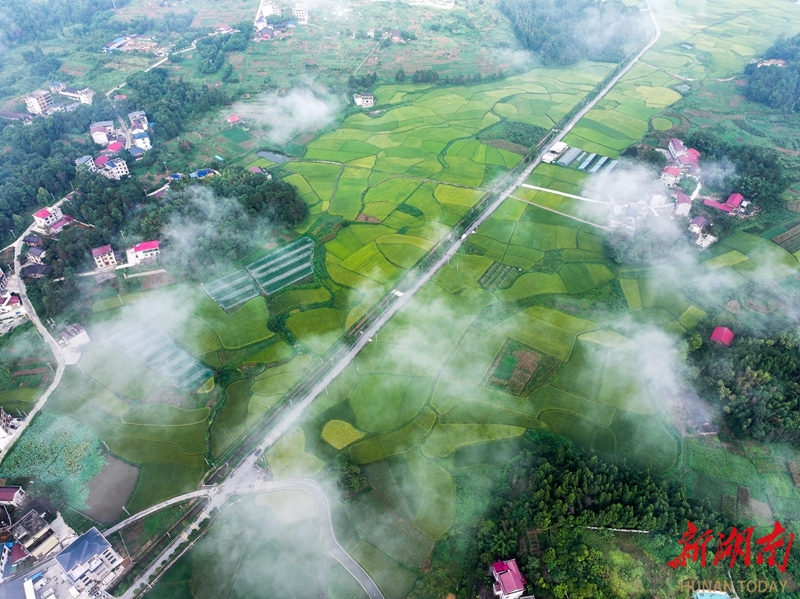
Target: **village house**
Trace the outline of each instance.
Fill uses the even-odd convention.
[[[308,24],[309,16],[306,4],[295,4],[292,9],[292,15],[296,20],[298,24]]]
[[[123,177],[131,175],[126,162],[120,158],[116,158],[112,160],[107,159],[104,155],[96,159],[95,162],[99,168],[98,172],[110,180],[121,180]],[[106,158],[106,160],[101,164],[101,158]]]
[[[230,125],[235,125],[240,123],[241,119],[238,115],[232,115],[228,117],[227,116],[226,122]]]
[[[34,235],[30,234],[23,237],[23,242],[27,245],[33,247],[42,245],[43,242],[41,237]]]
[[[136,263],[147,261],[155,260],[160,253],[159,241],[156,240],[152,241],[142,242],[137,244],[132,248],[134,261]]]
[[[27,312],[23,305],[19,296],[14,294],[8,294],[0,298],[0,320],[10,320],[25,316]]]
[[[22,270],[22,274],[27,277],[33,279],[40,279],[48,275],[52,267],[48,265],[34,264],[23,266]]]
[[[110,244],[91,249],[91,251],[93,260],[97,268],[99,269],[111,266],[117,266],[117,261],[112,247]]]
[[[8,282],[8,278],[1,268],[0,269],[0,293],[5,293],[7,290]]]
[[[11,527],[11,533],[14,537],[31,556],[38,559],[54,551],[59,545],[59,539],[42,516],[35,510],[30,510],[18,521]]]
[[[45,230],[58,221],[64,216],[59,206],[52,206],[40,210],[33,214],[35,225],[38,229]]]
[[[24,490],[21,486],[0,486],[0,505],[18,507],[22,504],[26,497],[26,494]]]
[[[672,138],[668,144],[668,149],[672,158],[674,165],[682,169],[699,170],[699,164],[700,152],[693,148],[686,148],[682,141],[676,138]]]
[[[59,344],[63,346],[68,346],[75,349],[79,348],[89,343],[90,339],[83,326],[79,324],[73,324],[66,327],[60,334]]]
[[[115,127],[113,121],[100,121],[102,122],[97,122],[90,125],[90,133],[94,142],[99,145],[107,145],[111,138],[109,137],[115,133]]]
[[[141,111],[135,111],[127,115],[130,123],[132,131],[145,131],[149,128],[149,123],[145,112],[140,110]]]
[[[282,9],[279,3],[268,0],[262,0],[259,7],[256,15],[256,19],[269,17],[270,16],[282,16]]]
[[[376,28],[371,28],[367,29],[366,34],[369,38],[374,38],[379,29]]]
[[[702,216],[697,216],[693,218],[688,228],[689,231],[696,234],[701,234],[704,230],[708,223],[706,218]]]
[[[97,168],[94,161],[93,157],[90,155],[84,155],[74,161],[78,169],[83,168],[87,170],[91,173],[96,172]]]
[[[731,343],[734,338],[734,334],[731,330],[726,327],[716,327],[712,333],[710,341],[723,346],[729,347]]]
[[[131,147],[128,151],[131,157],[136,161],[141,160],[144,156],[144,150],[138,147]]]
[[[44,249],[40,247],[30,247],[26,255],[28,262],[32,264],[42,264],[45,253],[46,253]]]
[[[704,199],[704,205],[708,206],[729,214],[742,211],[741,209],[744,199],[740,193],[731,193],[725,203],[722,203],[709,198]]]
[[[26,108],[30,113],[42,116],[46,116],[52,112],[53,102],[52,96],[49,91],[41,90],[35,90],[25,97]]]
[[[152,144],[148,134],[145,132],[140,132],[133,134],[133,146],[143,151],[146,151],[152,148]]]
[[[492,574],[495,580],[493,587],[494,595],[500,599],[519,599],[524,592],[526,581],[524,577],[521,573],[515,560],[513,559],[493,563],[491,568]]]
[[[354,94],[354,103],[358,106],[365,108],[369,108],[374,106],[374,94]]]
[[[679,190],[676,194],[677,201],[676,202],[676,212],[675,212],[677,216],[689,216],[692,204],[691,198],[684,193]]]
[[[667,166],[662,172],[660,178],[663,183],[668,187],[672,188],[678,183],[681,177],[681,171],[677,167],[671,166]]]
[[[395,29],[390,32],[390,37],[392,42],[395,43],[403,42],[404,40],[402,33],[400,30]]]
[[[55,559],[74,588],[78,592],[75,596],[88,589],[96,588],[101,591],[108,587],[116,577],[117,570],[123,563],[123,559],[97,529],[93,527],[56,555]]]
[[[70,87],[60,82],[50,84],[49,88],[51,93],[57,93],[81,104],[91,105],[93,102],[93,97],[95,92],[87,87],[80,88]]]

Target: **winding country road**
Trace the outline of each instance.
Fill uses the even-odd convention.
[[[212,488],[186,494],[161,503],[135,515],[103,533],[108,535],[141,518],[170,505],[198,497],[210,497],[210,502],[194,522],[159,555],[125,593],[120,595],[120,599],[133,599],[142,591],[151,586],[173,561],[190,549],[196,541],[190,542],[187,537],[190,530],[197,530],[198,525],[207,518],[214,508],[221,509],[226,501],[234,495],[289,490],[301,491],[309,494],[313,499],[317,513],[322,541],[329,554],[344,567],[359,583],[371,599],[385,599],[377,585],[367,573],[344,549],[337,540],[334,531],[328,498],[321,487],[312,479],[291,479],[280,481],[263,481],[264,472],[257,471],[254,460],[245,461],[249,466],[246,470],[239,468],[236,476],[228,477],[225,482]],[[235,486],[244,478],[254,482],[249,482],[244,486]]]

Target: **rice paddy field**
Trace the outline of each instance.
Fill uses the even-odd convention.
[[[603,100],[584,117],[565,139],[570,146],[612,157],[631,144],[637,142],[650,131],[662,132],[679,126],[680,119],[658,116],[673,109],[690,123],[702,126],[723,124],[732,140],[738,138],[749,143],[768,144],[769,140],[748,134],[732,122],[751,112],[760,129],[770,129],[778,146],[791,136],[784,120],[765,117],[764,108],[744,102],[737,78],[751,59],[761,56],[779,35],[794,35],[797,31],[795,15],[785,2],[770,1],[753,4],[739,0],[731,2],[713,1],[695,5],[667,1],[655,4],[656,15],[663,32],[658,42]],[[686,101],[673,106],[687,95]]]

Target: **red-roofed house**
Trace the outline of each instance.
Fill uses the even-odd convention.
[[[241,118],[237,115],[231,115],[226,119],[228,124],[235,124],[240,122]]]
[[[23,545],[18,542],[14,542],[11,548],[10,561],[12,565],[26,558],[29,554]]]
[[[681,216],[688,216],[690,212],[692,204],[691,198],[684,193],[679,190],[676,195],[677,196],[676,209],[676,215]]]
[[[263,173],[263,171],[260,167],[254,166],[252,167],[250,167],[249,170],[252,173],[259,174]]]
[[[101,155],[94,159],[94,162],[97,167],[101,167],[105,165],[108,161],[109,159],[106,155]]]
[[[59,207],[55,206],[52,207],[44,208],[33,214],[34,220],[38,229],[46,229],[63,217],[63,213]]]
[[[159,241],[147,241],[135,245],[133,249],[134,256],[137,261],[152,259],[156,258],[160,252],[159,247]]]
[[[744,198],[740,193],[732,193],[725,203],[733,208],[736,208],[740,206]]]
[[[662,171],[660,179],[667,186],[671,188],[680,180],[681,175],[681,171],[676,167],[672,166],[668,166]]]
[[[734,333],[726,327],[716,327],[713,332],[710,338],[711,341],[719,345],[723,345],[729,347],[734,337]]]
[[[0,486],[0,505],[8,505],[16,507],[22,504],[26,496],[25,492],[21,486]]]
[[[105,245],[103,246],[92,249],[92,256],[97,268],[102,268],[110,266],[116,266],[117,262],[111,245]]]
[[[709,199],[704,199],[704,205],[720,210],[724,212],[729,213],[733,210],[733,206],[727,204],[723,204],[719,202]]]
[[[526,580],[519,570],[516,561],[512,559],[513,560],[499,561],[492,564],[492,574],[495,579],[493,587],[495,596],[501,599],[517,599],[522,596],[525,589]]]
[[[123,144],[117,141],[110,143],[106,149],[106,151],[115,153],[121,151],[119,150],[123,149]]]
[[[56,234],[60,232],[64,228],[73,222],[74,218],[65,214],[63,217],[51,225],[50,226],[50,231],[52,234]]]

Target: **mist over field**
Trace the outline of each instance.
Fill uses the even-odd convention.
[[[267,138],[273,143],[280,145],[285,143],[300,133],[306,132],[325,127],[333,122],[342,104],[341,100],[325,92],[313,87],[310,84],[292,88],[287,94],[264,93],[249,101],[235,103],[233,109],[246,120],[254,122],[268,129]]]

